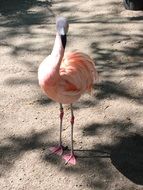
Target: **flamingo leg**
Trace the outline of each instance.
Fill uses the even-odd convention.
[[[60,134],[59,145],[55,146],[50,148],[50,150],[53,154],[62,155],[63,153],[64,148],[62,144],[62,126],[64,113],[62,104],[60,102]]]
[[[62,104],[60,104],[60,138],[59,145],[62,146],[62,129],[63,119],[64,113]]]
[[[65,159],[65,164],[69,164],[68,163],[72,165],[75,165],[76,163],[76,157],[74,153],[73,142],[73,132],[74,120],[74,116],[72,104],[70,105],[71,109],[71,152],[70,153],[63,156],[64,161]]]

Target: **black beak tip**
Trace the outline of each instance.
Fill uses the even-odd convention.
[[[66,33],[65,35],[61,35],[61,39],[64,50],[66,45],[67,39]]]

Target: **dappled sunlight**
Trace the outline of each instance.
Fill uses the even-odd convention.
[[[17,188],[21,189],[28,188],[32,190],[36,188],[51,189],[85,189],[114,190],[125,189],[129,190],[136,189],[141,190],[143,185],[142,150],[143,143],[142,130],[143,79],[143,27],[142,23],[143,17],[143,12],[133,12],[125,9],[122,1],[108,0],[100,0],[102,1],[88,0],[79,1],[71,0],[67,1],[61,0],[0,0],[0,38],[1,42],[0,49],[0,53],[1,57],[0,62],[1,79],[0,86],[1,90],[0,115],[1,122],[0,147],[0,165],[1,169],[0,174],[3,179],[13,180],[13,185],[10,181],[9,187],[1,188]],[[92,96],[86,94],[81,97],[81,99],[73,104],[75,116],[74,140],[75,146],[75,152],[78,158],[78,162],[76,166],[65,165],[61,157],[50,154],[48,148],[58,142],[59,128],[59,104],[49,99],[41,90],[38,84],[38,78],[37,74],[38,68],[43,59],[50,54],[54,42],[55,34],[55,17],[59,15],[64,15],[69,21],[69,31],[66,52],[74,50],[79,50],[90,55],[95,62],[96,67],[99,74],[99,81],[94,85]],[[65,114],[63,125],[63,139],[67,146],[70,144],[70,127],[69,116],[70,112],[69,108],[64,106]],[[23,176],[18,177],[24,181],[15,183],[18,174]],[[30,186],[33,182],[37,185]],[[69,151],[70,147],[65,152]]]
[[[2,169],[0,173],[0,175],[4,175],[5,172],[10,169],[19,158],[23,156],[26,151],[28,151],[36,149],[43,149],[48,148],[46,147],[50,145],[50,143],[44,143],[43,138],[44,140],[44,137],[48,138],[49,132],[51,130],[46,130],[48,131],[44,131],[37,133],[33,131],[31,134],[24,136],[13,136],[5,138],[1,143],[0,148],[0,164]]]

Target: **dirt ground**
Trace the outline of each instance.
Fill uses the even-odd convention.
[[[13,0],[0,0],[0,73],[1,77],[0,82],[0,118],[1,122],[0,131],[0,190],[60,190],[64,189],[73,190],[143,190],[143,12],[139,11],[135,12],[125,10],[121,0],[84,0],[80,1],[74,0],[54,0],[49,2],[48,0],[25,0],[21,1]],[[97,69],[100,76],[99,82],[95,87],[92,97],[88,95],[84,95],[74,106],[75,119],[74,138],[75,152],[78,157],[78,162],[76,166],[67,166],[61,158],[57,156],[49,155],[48,148],[58,142],[59,128],[59,105],[44,96],[38,84],[37,75],[37,70],[40,63],[51,51],[55,36],[55,16],[62,15],[68,18],[70,24],[67,47],[66,51],[77,49],[89,54],[95,60]],[[70,111],[66,106],[65,111],[63,137],[64,145],[70,146]]]

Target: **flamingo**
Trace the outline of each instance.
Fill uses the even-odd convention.
[[[73,141],[73,132],[74,120],[73,103],[77,101],[81,96],[84,92],[90,93],[95,82],[97,78],[97,72],[95,68],[94,62],[87,54],[77,51],[68,53],[64,55],[66,45],[68,29],[69,25],[67,19],[63,17],[58,17],[56,20],[56,36],[54,44],[53,49],[50,55],[46,57],[40,65],[38,71],[38,78],[40,87],[47,96],[54,101],[59,103],[60,107],[60,136],[58,145],[50,148],[51,152],[58,155],[62,155],[64,160],[65,160],[65,164],[70,164],[75,165],[77,160],[74,152]],[[69,104],[71,112],[71,121],[70,119],[71,127],[71,151],[67,154],[63,155],[64,149],[65,148],[62,144],[62,126],[64,113],[63,104]]]

